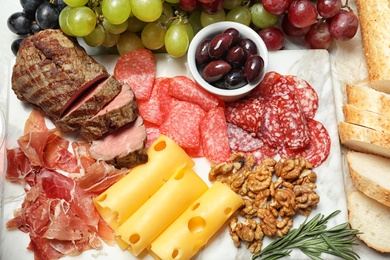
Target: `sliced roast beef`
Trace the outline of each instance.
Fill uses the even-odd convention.
[[[85,50],[78,44],[76,40],[67,36],[60,30],[44,30],[28,37],[23,40],[19,49],[13,69],[12,78],[12,88],[16,95],[20,100],[25,101],[37,106],[47,115],[55,120],[59,119],[63,113],[72,102],[80,97],[85,90],[99,81],[108,77],[108,73],[105,67],[95,61],[92,57],[88,56]]]
[[[79,129],[84,122],[95,115],[110,101],[117,95],[120,93],[122,85],[113,75],[108,78],[89,91],[81,98],[73,103],[64,116],[54,122],[55,124],[60,130],[65,132],[72,131]]]
[[[86,140],[91,141],[96,139],[106,134],[114,131],[124,125],[133,121],[137,118],[138,114],[138,106],[135,97],[134,93],[128,84],[123,84],[120,93],[113,99],[94,116],[90,119],[86,120],[79,130],[79,132]]]
[[[148,159],[148,156],[146,152],[145,146],[147,138],[146,135],[146,129],[144,125],[143,120],[139,115],[133,122],[127,124],[113,132],[98,139],[92,142],[90,148],[91,155],[97,160],[103,160],[119,168],[131,168],[140,164],[146,163]]]

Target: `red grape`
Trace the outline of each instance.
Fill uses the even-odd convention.
[[[201,10],[208,14],[215,14],[219,12],[223,9],[223,0],[214,0],[213,2],[207,3],[201,2],[200,5]]]
[[[262,3],[265,10],[272,14],[279,15],[283,13],[288,9],[290,2],[290,0],[262,0]]]
[[[198,1],[196,0],[180,0],[180,3],[179,4],[182,9],[188,12],[194,11],[198,4]]]
[[[284,33],[288,36],[293,37],[301,37],[305,35],[310,29],[310,26],[305,27],[301,28],[295,27],[294,24],[293,26],[289,20],[287,15],[284,15],[282,22],[282,29]]]
[[[334,16],[341,10],[342,4],[341,0],[318,0],[317,5],[317,10],[320,15],[324,18],[330,18]]]
[[[201,3],[210,3],[214,1],[215,0],[197,0]]]
[[[330,34],[329,29],[329,24],[323,21],[321,21],[311,26],[311,27],[307,34],[305,36],[305,42],[308,48],[313,49],[328,49],[332,43],[334,39],[332,35]]]
[[[288,10],[288,17],[292,25],[296,27],[301,28],[309,26],[315,23],[318,16],[318,13],[315,7],[310,1],[306,0],[296,0],[291,3]]]
[[[263,40],[266,45],[268,50],[272,51],[279,50],[284,46],[284,36],[281,30],[275,27],[270,27],[259,31],[258,33]]]
[[[357,31],[359,22],[357,16],[351,11],[340,11],[337,15],[333,17],[330,23],[329,30],[335,39],[342,41],[344,41],[352,39],[355,35]]]

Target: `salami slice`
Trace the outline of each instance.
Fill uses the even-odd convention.
[[[171,96],[180,100],[191,102],[200,105],[204,110],[208,111],[217,106],[221,101],[216,97],[202,88],[195,82],[191,79],[185,76],[174,76],[171,81],[168,92]]]
[[[160,127],[159,129],[162,134],[164,134],[173,140],[180,146],[183,148],[197,148],[200,144],[200,123],[203,119],[206,113],[199,105],[184,101],[176,101],[172,103],[171,110],[167,119]]]
[[[206,115],[202,121],[200,126],[202,139],[202,146],[205,157],[214,163],[219,163],[224,162],[229,160],[231,153],[229,144],[227,126],[226,119],[224,115],[224,111],[222,107],[217,107],[208,111]]]
[[[157,125],[161,125],[163,123],[164,117],[161,107],[160,100],[158,96],[158,89],[160,84],[165,78],[160,77],[162,78],[157,78],[155,79],[153,87],[150,98],[146,100],[138,100],[138,104],[139,114],[144,120],[152,123]]]
[[[146,149],[152,145],[157,139],[161,134],[159,128],[159,126],[154,124],[147,121],[144,121],[144,124],[146,128],[147,140],[146,146],[145,144]]]
[[[160,110],[161,113],[163,118],[163,122],[166,120],[170,112],[172,101],[173,103],[173,99],[168,93],[168,89],[171,82],[172,78],[167,78],[162,81],[159,84],[156,91],[157,91],[157,96],[159,100]]]
[[[151,94],[155,77],[156,69],[156,65],[155,58],[153,54],[150,50],[144,49],[139,49],[127,53],[120,56],[114,68],[114,75],[117,79],[130,85],[135,94],[137,100],[144,100],[149,99]]]
[[[328,157],[330,152],[331,144],[331,140],[328,132],[324,126],[319,122],[313,119],[309,119],[308,123],[310,134],[310,138],[311,140],[307,147],[297,150],[293,150],[286,147],[280,154],[281,157],[289,157],[291,158],[302,157],[311,163],[313,167],[317,167],[321,165]]]
[[[284,76],[274,71],[271,71],[266,73],[263,79],[255,89],[252,93],[251,95],[255,97],[261,97],[265,99],[269,99],[275,96],[278,96],[287,94],[293,91],[293,87]]]
[[[267,158],[273,157],[277,155],[279,149],[270,146],[259,138],[255,137],[251,134],[239,127],[233,124],[227,123],[228,127],[229,142],[231,150],[234,152],[238,152],[251,153],[255,159],[258,164],[263,160]]]
[[[318,95],[314,88],[306,81],[295,76],[291,75],[285,77],[287,78],[287,79],[294,88],[294,94],[296,99],[299,100],[302,110],[302,111],[307,119],[313,119],[318,109]]]
[[[225,116],[227,121],[238,126],[251,133],[256,133],[260,131],[263,114],[264,110],[265,102],[261,97],[249,97],[251,98],[247,98],[234,102],[226,103],[225,108]]]
[[[257,136],[265,143],[272,147],[277,148],[284,146],[285,139],[285,135],[284,130],[281,125],[279,111],[278,103],[279,96],[274,96],[266,102],[264,109],[261,125],[260,131],[257,132]]]
[[[281,96],[277,99],[277,106],[279,110],[279,115],[280,125],[283,130],[284,134],[284,143],[291,149],[298,149],[306,147],[310,141],[310,134],[308,125],[305,117],[301,110],[299,101],[295,98],[293,94],[289,94]]]
[[[230,147],[232,151],[237,152],[249,152],[254,151],[261,148],[264,144],[264,142],[252,134],[237,126],[233,124],[229,123],[227,123],[228,134]]]
[[[200,158],[205,156],[203,150],[202,145],[199,146],[195,148],[184,148],[185,152],[192,158]]]
[[[266,159],[267,158],[274,158],[278,153],[279,149],[277,148],[271,147],[266,144],[263,144],[265,145],[256,150],[251,152],[257,164],[260,164],[262,160]]]

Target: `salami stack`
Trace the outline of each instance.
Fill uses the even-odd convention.
[[[292,75],[285,76],[273,71],[267,73],[262,81],[248,98],[239,101],[234,103],[226,103],[225,115],[228,122],[230,146],[233,152],[251,152],[257,160],[261,160],[278,155],[282,157],[303,157],[316,167],[326,160],[330,151],[330,138],[328,132],[322,124],[314,119],[318,106],[318,97],[316,92],[307,82]]]

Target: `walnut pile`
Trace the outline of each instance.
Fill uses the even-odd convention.
[[[303,158],[282,158],[278,161],[272,158],[268,158],[264,160],[258,165],[255,164],[255,160],[251,154],[237,153],[231,155],[230,161],[218,164],[213,164],[209,173],[209,181],[219,181],[227,185],[238,194],[242,196],[244,202],[239,211],[239,216],[233,217],[230,221],[230,234],[236,247],[240,247],[243,242],[252,253],[256,253],[260,251],[262,247],[263,236],[267,236],[272,238],[284,236],[291,228],[293,224],[292,218],[296,213],[308,216],[313,208],[319,203],[320,198],[314,190],[317,186],[315,184],[317,177],[316,173],[312,171],[312,165]]]

